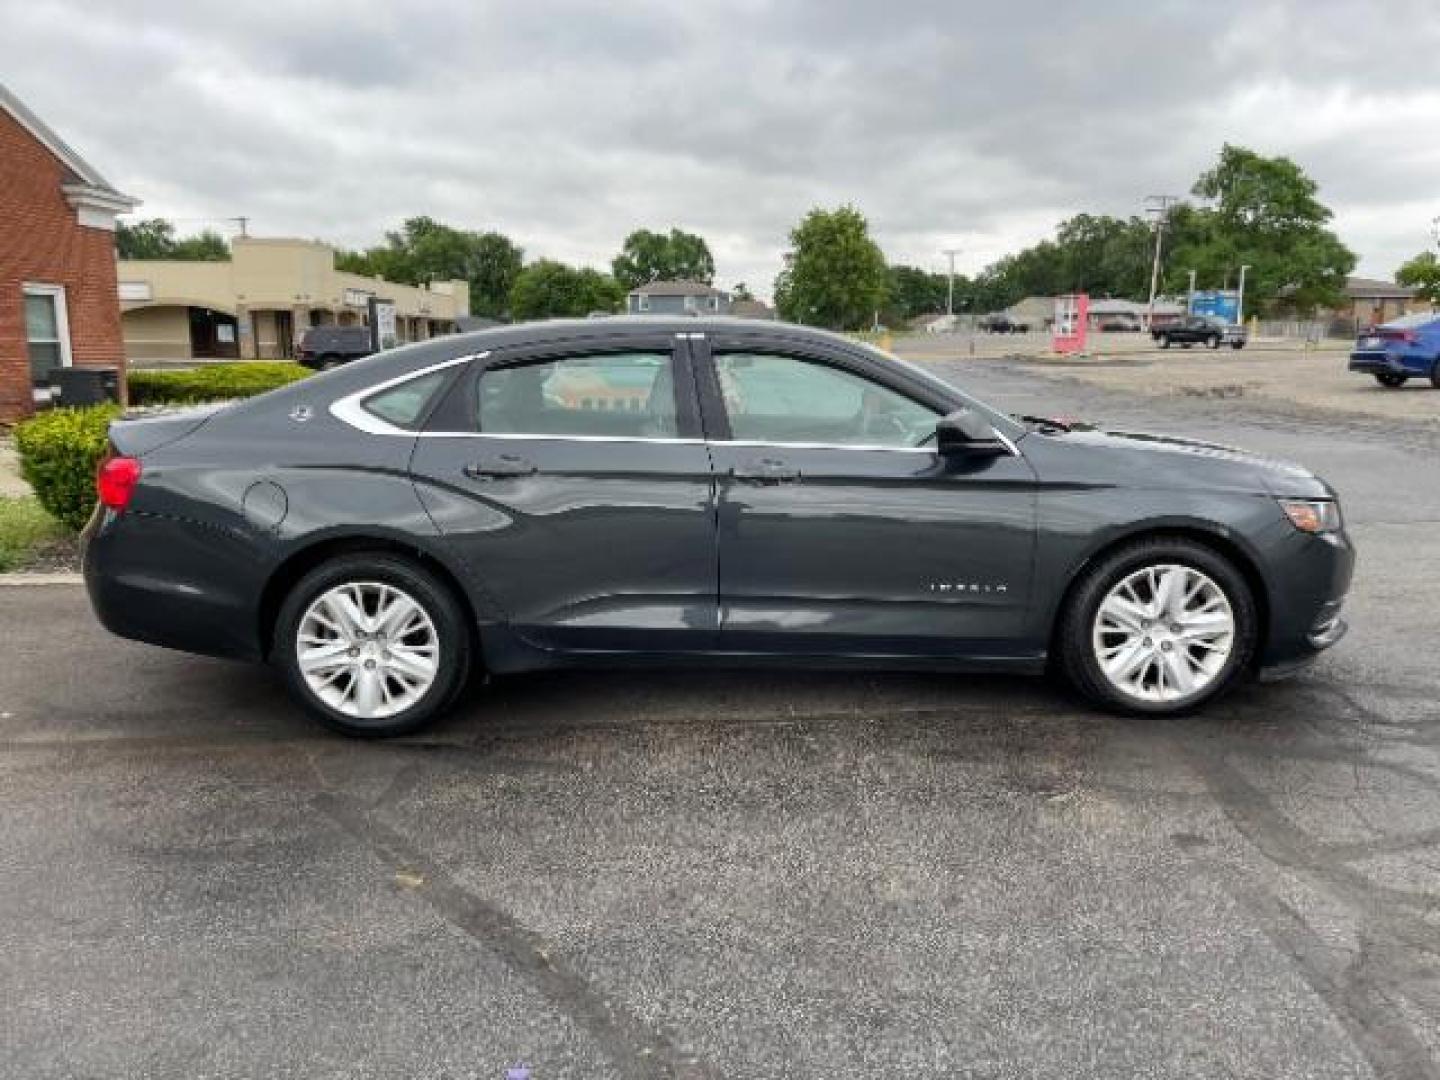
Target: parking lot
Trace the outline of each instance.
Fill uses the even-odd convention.
[[[424,736],[378,745],[326,736],[294,710],[269,672],[161,651],[107,637],[75,585],[0,586],[0,1050],[9,1076],[499,1077],[518,1060],[549,1078],[953,1076],[1440,1077],[1440,469],[1440,391],[1384,393],[1355,383],[1355,409],[1297,403],[1275,388],[1235,394],[1174,392],[1185,380],[1142,352],[1130,367],[1076,369],[976,358],[932,341],[915,353],[965,388],[1004,407],[1201,437],[1305,462],[1338,486],[1360,554],[1347,639],[1302,678],[1243,689],[1204,715],[1161,723],[1098,715],[1045,681],[939,675],[698,671],[539,674],[479,687],[450,721]],[[1372,409],[1402,397],[1404,408],[1390,420]],[[1261,362],[1248,351],[1213,362]]]

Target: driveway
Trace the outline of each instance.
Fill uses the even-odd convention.
[[[497,1077],[521,1059],[541,1078],[966,1076],[983,1077],[1440,1077],[1440,573],[1440,482],[1429,428],[1315,420],[1228,399],[1137,396],[994,362],[936,362],[936,370],[1002,405],[1184,433],[1295,458],[1317,467],[1339,486],[1361,552],[1349,638],[1308,675],[1286,684],[1246,687],[1205,715],[1161,724],[1099,715],[1043,682],[951,676],[700,672],[561,673],[507,679],[475,692],[452,721],[423,737],[372,746],[323,735],[293,711],[269,673],[111,640],[92,623],[78,587],[0,587],[0,1033],[10,1076]]]

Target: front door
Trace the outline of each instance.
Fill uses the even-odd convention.
[[[776,350],[722,338],[706,346],[700,358],[718,494],[722,647],[728,650],[880,655],[1015,654],[1030,593],[1035,519],[1035,475],[1019,453],[965,460],[943,457],[932,450],[935,424],[944,410],[839,354]]]
[[[502,350],[475,361],[434,415],[416,445],[411,467],[425,507],[505,622],[529,644],[552,649],[666,651],[712,648],[717,632],[717,584],[713,486],[709,457],[699,430],[694,386],[684,340],[646,332],[627,339]]]

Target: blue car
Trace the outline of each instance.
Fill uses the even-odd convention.
[[[1370,374],[1384,387],[1394,389],[1403,386],[1409,378],[1428,377],[1433,385],[1440,389],[1440,313],[1407,315],[1361,333],[1350,357],[1349,370]]]

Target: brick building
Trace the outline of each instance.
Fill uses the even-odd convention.
[[[108,366],[124,368],[114,243],[115,216],[133,209],[138,201],[123,195],[0,84],[0,422],[12,421],[32,411],[37,395],[44,396],[50,370],[58,366]]]

